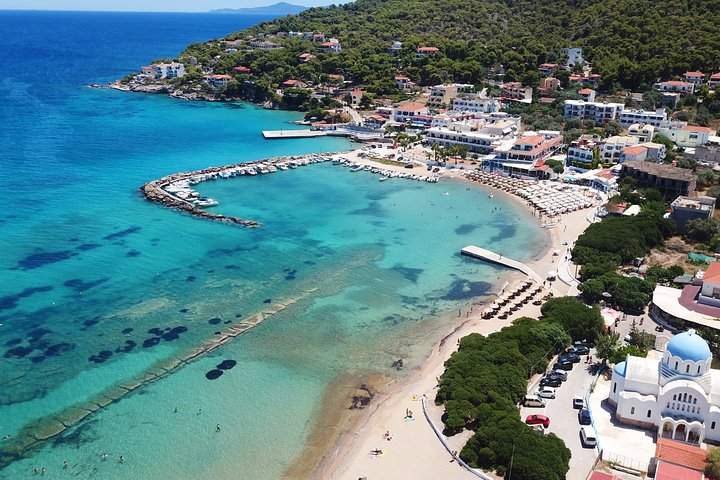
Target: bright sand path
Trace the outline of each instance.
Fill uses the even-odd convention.
[[[419,369],[378,397],[354,430],[346,434],[324,460],[317,474],[319,478],[355,480],[366,476],[367,480],[394,479],[400,478],[457,480],[478,478],[454,462],[432,430],[423,415],[419,398],[425,393],[430,417],[438,428],[442,428],[441,416],[443,409],[434,405],[435,389],[438,379],[444,371],[443,364],[456,349],[458,340],[471,333],[489,334],[509,325],[513,319],[523,316],[539,317],[540,307],[528,304],[506,320],[495,319],[487,320],[480,319],[481,308],[476,308],[459,328],[433,347],[433,351]],[[568,247],[563,246],[564,241],[571,245],[589,224],[587,217],[591,209],[563,215],[559,226],[551,229],[549,249],[542,256],[529,264],[543,278],[548,272],[558,270],[558,260],[563,261]],[[470,436],[470,431],[447,439],[451,449],[459,451]],[[552,285],[552,291],[557,297],[568,294],[571,287],[558,280]],[[410,422],[404,419],[407,408],[413,411],[415,420]],[[377,456],[369,453],[375,449],[381,449],[384,454]],[[384,440],[384,434],[389,430],[393,440]],[[560,256],[553,256],[554,250],[560,250]],[[575,271],[571,265],[566,271]]]

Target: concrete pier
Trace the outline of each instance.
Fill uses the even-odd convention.
[[[304,129],[297,129],[295,130],[262,131],[262,134],[265,139],[282,139],[305,138],[309,138],[325,136],[329,133],[325,131]]]
[[[461,254],[500,265],[520,271],[536,282],[542,284],[543,280],[537,273],[528,266],[521,262],[520,262],[483,248],[471,245],[461,249]]]

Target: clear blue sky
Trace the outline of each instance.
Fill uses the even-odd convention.
[[[277,3],[281,0],[0,0],[0,9],[55,10],[88,10],[119,11],[157,11],[201,12],[219,8],[240,8],[262,6]],[[345,3],[350,0],[282,0],[292,4],[314,6]]]

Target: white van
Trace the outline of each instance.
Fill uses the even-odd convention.
[[[594,448],[597,444],[597,440],[596,435],[594,429],[590,426],[582,426],[580,429],[580,434],[582,442],[584,447],[589,447]]]
[[[544,400],[536,395],[526,395],[524,398],[523,405],[527,407],[533,407],[544,408],[546,405]]]

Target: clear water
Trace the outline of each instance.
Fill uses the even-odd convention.
[[[13,436],[29,422],[52,415],[145,372],[160,360],[181,356],[225,328],[271,305],[305,293],[303,299],[225,346],[110,406],[0,471],[0,479],[31,478],[33,468],[47,468],[46,478],[176,479],[278,478],[299,454],[317,416],[322,415],[321,400],[328,385],[339,377],[387,370],[393,360],[401,357],[416,366],[440,331],[451,328],[446,314],[476,295],[486,293],[506,272],[460,258],[458,249],[472,242],[520,259],[532,258],[543,246],[544,236],[521,207],[460,183],[422,184],[405,181],[379,182],[375,176],[325,164],[270,175],[213,182],[199,188],[222,203],[216,210],[262,221],[262,229],[250,230],[195,219],[145,202],[137,190],[142,183],[171,172],[279,155],[352,148],[344,139],[329,139],[265,142],[259,130],[286,128],[299,114],[267,111],[248,105],[204,104],[85,88],[84,84],[117,78],[152,59],[171,56],[189,42],[220,36],[258,20],[232,16],[152,14],[0,13],[0,195],[4,207],[0,215],[0,434]],[[151,328],[187,327],[178,338],[143,347]],[[207,380],[205,374],[226,358],[238,364],[216,380]]]

